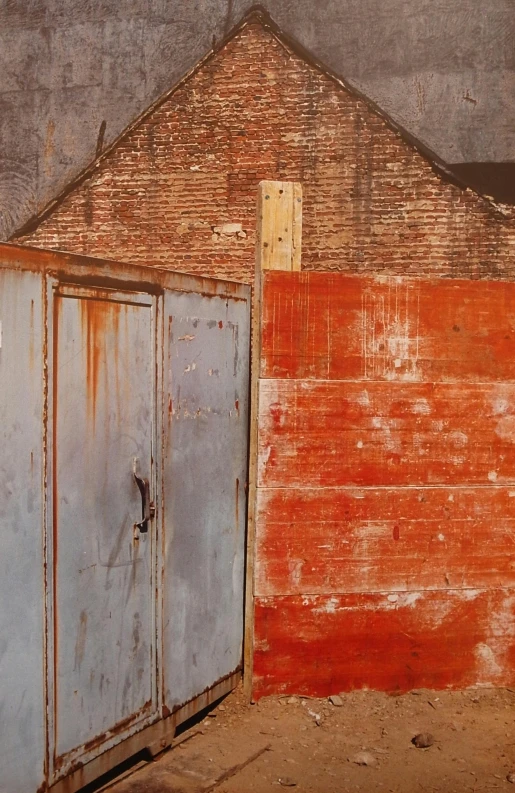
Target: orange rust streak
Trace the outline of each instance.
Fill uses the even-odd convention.
[[[81,318],[84,337],[85,335],[87,353],[86,357],[87,365],[86,379],[88,406],[92,406],[93,421],[95,420],[97,405],[100,377],[102,365],[106,365],[107,357],[107,337],[109,333],[113,340],[117,338],[121,304],[104,299],[80,299]],[[117,365],[118,346],[115,342],[111,347]],[[108,373],[106,368],[105,375],[107,384]]]
[[[53,315],[52,364],[53,373],[52,392],[52,507],[52,618],[53,644],[53,685],[54,707],[57,689],[57,676],[59,649],[58,635],[57,590],[57,577],[59,552],[58,539],[59,502],[58,497],[58,447],[57,418],[59,374],[58,355],[62,307],[62,298],[58,297],[54,300]],[[54,722],[54,740],[55,742],[57,726]]]

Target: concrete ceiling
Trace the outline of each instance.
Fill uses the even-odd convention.
[[[135,117],[166,91],[211,49],[214,39],[220,41],[254,4],[248,0],[0,0],[0,238],[4,239],[38,212],[95,157],[100,135],[107,146]],[[447,163],[502,163],[515,161],[515,17],[512,0],[352,0],[265,0],[264,5],[278,26],[328,68],[363,92]]]

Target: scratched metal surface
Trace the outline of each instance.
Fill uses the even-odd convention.
[[[249,317],[250,290],[242,285],[9,245],[0,245],[0,319],[3,333],[0,349],[2,457],[0,463],[1,594],[0,623],[0,792],[33,793],[87,764],[91,759],[168,713],[158,672],[162,674],[162,620],[167,626],[166,642],[184,642],[184,647],[164,645],[168,710],[198,693],[207,693],[181,712],[186,719],[205,704],[214,685],[240,665],[242,640]],[[147,539],[135,540],[133,524],[141,518],[141,498],[132,477],[134,456],[138,458],[139,474],[151,478],[151,494],[161,510]],[[163,352],[162,309],[166,293],[167,311],[187,333],[197,323],[201,343],[167,336]],[[168,412],[168,394],[189,375],[177,421]],[[161,545],[155,539],[165,517],[167,562],[162,580]],[[168,477],[163,498],[160,453],[166,452]],[[161,440],[161,406],[170,419],[164,447]],[[160,392],[164,359],[167,393]],[[76,778],[63,783],[77,790]]]
[[[100,746],[106,733],[116,727],[121,734],[128,721],[156,709],[153,681],[154,617],[152,535],[135,536],[133,525],[142,518],[141,497],[133,476],[133,463],[137,458],[139,475],[151,479],[154,388],[154,346],[151,296],[138,297],[98,289],[64,288],[54,301],[53,359],[53,492],[54,508],[53,585],[54,725],[52,745],[56,768],[69,763],[74,749],[86,755],[88,742],[94,741]]]
[[[264,275],[261,379],[259,394],[259,474],[256,561],[255,696],[286,691],[322,696],[336,691],[365,687],[392,691],[426,686],[513,685],[515,678],[515,378],[513,347],[515,339],[515,287],[511,284],[277,272]]]
[[[165,705],[172,710],[231,672],[241,664],[243,625],[243,599],[248,416],[249,344],[249,301],[220,299],[202,295],[170,293],[165,296],[166,368],[165,392],[168,396],[164,475],[166,525],[164,626]]]
[[[15,273],[0,269],[0,321],[2,326],[0,356],[0,717],[0,790],[4,793],[23,793],[36,790],[42,781],[45,746],[44,716],[43,599],[43,505],[42,482],[43,354],[42,277],[35,273]]]

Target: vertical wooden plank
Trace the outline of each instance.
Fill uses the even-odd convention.
[[[302,220],[302,186],[298,183],[263,181],[258,186],[256,264],[253,300],[252,327],[249,453],[249,488],[247,536],[244,651],[244,691],[249,700],[252,696],[254,644],[254,583],[257,495],[259,429],[258,425],[259,411],[259,387],[261,352],[262,297],[263,270],[274,270],[300,271]]]
[[[262,181],[258,188],[257,249],[257,270],[269,270],[300,271],[302,228],[302,188],[299,183],[272,181]]]

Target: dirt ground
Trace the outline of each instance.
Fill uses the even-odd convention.
[[[215,790],[219,793],[263,793],[288,788],[308,793],[343,793],[350,791],[393,793],[415,793],[419,791],[437,791],[444,793],[497,790],[515,791],[515,773],[512,784],[509,779],[510,772],[515,772],[515,733],[514,728],[515,690],[482,688],[456,692],[438,692],[420,690],[396,697],[370,692],[343,693],[333,701],[298,697],[266,698],[251,706],[239,688],[210,712],[206,718],[179,738],[181,743],[110,789],[114,793],[155,793],[165,791],[176,793],[194,793]],[[417,748],[411,741],[421,733],[430,735],[425,742],[433,744],[426,748]]]

